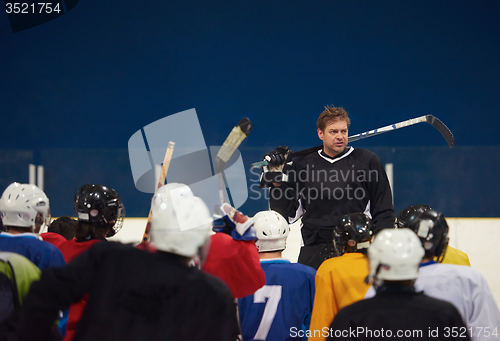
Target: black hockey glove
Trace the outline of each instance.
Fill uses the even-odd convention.
[[[265,155],[264,155],[262,159],[268,162],[270,167],[271,166],[276,166],[283,165],[286,163],[287,159],[288,156],[291,151],[287,146],[280,146]]]
[[[287,146],[280,146],[272,151],[264,155],[262,159],[268,162],[268,165],[262,168],[263,174],[262,172],[261,178],[260,187],[271,187],[275,184],[280,184],[287,181],[286,176],[283,172],[283,169],[285,166],[291,151]]]

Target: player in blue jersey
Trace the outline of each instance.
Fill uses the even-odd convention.
[[[23,255],[36,265],[42,271],[48,267],[57,267],[64,266],[66,263],[62,254],[55,246],[47,242],[38,239],[38,232],[43,224],[48,225],[51,218],[50,211],[49,200],[45,193],[35,185],[25,184],[14,182],[7,187],[0,198],[0,211],[2,215],[3,224],[7,231],[0,234],[0,250],[10,252],[14,252]]]
[[[257,235],[256,245],[259,251],[259,255],[266,277],[266,285],[254,293],[239,300],[240,320],[243,340],[265,340],[274,341],[306,339],[306,333],[309,327],[315,292],[315,269],[305,265],[291,262],[282,258],[282,252],[286,246],[286,241],[290,228],[284,217],[274,211],[264,211],[256,214],[253,219]]]

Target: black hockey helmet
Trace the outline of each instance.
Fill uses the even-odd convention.
[[[395,223],[395,228],[402,228],[407,227],[407,223],[418,213],[421,213],[432,209],[427,205],[411,205],[401,210],[396,218]]]
[[[339,218],[334,228],[334,241],[333,239],[334,246],[339,256],[347,252],[360,252],[365,254],[373,234],[374,225],[370,217],[363,213],[351,213],[343,216]]]
[[[407,223],[407,227],[413,230],[420,239],[427,256],[431,256],[436,257],[438,262],[442,262],[449,242],[449,227],[443,214],[432,210],[428,210],[423,212],[418,212],[412,216],[410,221]]]
[[[74,200],[74,208],[78,215],[78,220],[82,222],[95,223],[102,225],[108,225],[111,227],[106,237],[110,237],[116,234],[121,228],[123,224],[123,218],[125,215],[125,209],[120,197],[114,189],[102,185],[94,184],[86,184],[79,189],[75,195]]]

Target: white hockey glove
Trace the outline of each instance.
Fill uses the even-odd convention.
[[[220,204],[220,210],[222,215],[218,216],[214,216],[213,231],[218,232],[222,232],[231,235],[236,240],[256,240],[256,232],[253,225],[254,221],[227,203]]]

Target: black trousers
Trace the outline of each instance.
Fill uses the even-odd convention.
[[[317,270],[323,261],[330,258],[338,256],[338,255],[332,243],[318,243],[316,244],[308,245],[301,247],[300,254],[299,253],[298,263],[310,266]]]

